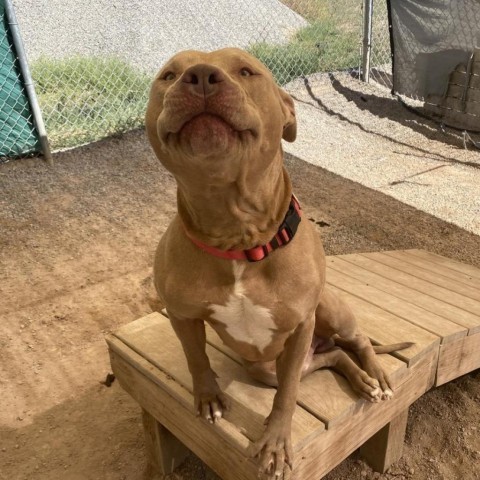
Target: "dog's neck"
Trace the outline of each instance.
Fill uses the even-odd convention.
[[[234,182],[224,185],[209,186],[199,182],[186,184],[182,180],[177,178],[178,189],[177,193],[178,213],[189,235],[208,245],[225,250],[234,249],[242,250],[265,244],[273,238],[288,209],[292,193],[291,181],[283,165],[281,156],[279,160],[272,163],[266,172],[259,175],[243,175]]]

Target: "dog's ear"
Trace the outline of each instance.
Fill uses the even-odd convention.
[[[296,137],[297,129],[297,125],[295,111],[295,106],[293,100],[290,95],[283,90],[284,89],[278,88],[282,104],[282,109],[284,113],[285,119],[282,138],[287,141],[291,142],[295,141]]]

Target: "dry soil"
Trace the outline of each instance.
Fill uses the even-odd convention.
[[[0,479],[7,480],[149,480],[153,478],[147,467],[139,408],[115,382],[109,389],[102,383],[110,369],[104,335],[158,307],[152,286],[151,267],[155,245],[175,212],[175,187],[173,179],[156,161],[141,130],[56,155],[53,168],[36,159],[19,160],[0,166]],[[424,248],[480,267],[479,237],[384,195],[289,156],[286,161],[296,190],[307,212],[307,218],[315,222],[329,254],[413,248]],[[480,390],[478,370],[426,394],[411,407],[404,458],[385,475],[376,474],[354,454],[325,477],[329,480],[391,479],[433,480],[480,479]],[[170,478],[189,480],[216,478],[194,455]]]

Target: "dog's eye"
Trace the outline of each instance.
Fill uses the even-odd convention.
[[[253,75],[253,73],[250,69],[246,68],[242,68],[240,71],[240,75],[244,77],[248,77],[252,75]]]
[[[174,80],[176,76],[174,72],[168,71],[170,72],[165,73],[162,77],[163,80],[169,81]]]

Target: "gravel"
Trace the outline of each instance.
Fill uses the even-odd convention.
[[[162,63],[179,50],[190,49],[212,50],[227,46],[245,47],[252,42],[266,41],[274,43],[286,42],[295,31],[307,23],[304,19],[277,0],[234,0],[207,1],[177,0],[173,2],[166,0],[155,1],[135,0],[128,2],[109,0],[91,0],[84,2],[72,0],[52,0],[40,2],[33,0],[15,0],[14,4],[29,60],[34,60],[43,55],[55,58],[61,58],[71,55],[88,55],[95,56],[116,55],[128,61],[137,67],[149,72],[156,71]]]
[[[287,89],[295,97],[299,129],[297,140],[292,144],[284,144],[287,152],[339,175],[391,196],[405,203],[476,234],[480,234],[480,152],[472,146],[464,148],[463,139],[459,132],[450,129],[444,132],[434,123],[408,110],[385,90],[373,85],[367,85],[345,74],[329,75],[315,75],[308,78],[309,90],[301,79],[288,85]]]

